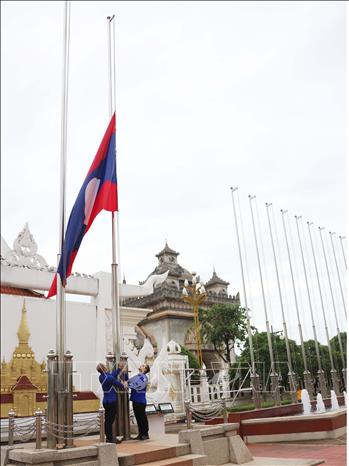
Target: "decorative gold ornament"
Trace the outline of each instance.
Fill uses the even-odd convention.
[[[182,297],[185,302],[189,303],[193,306],[195,335],[197,352],[197,356],[199,363],[200,368],[202,368],[203,361],[202,356],[201,341],[201,337],[199,317],[199,305],[206,300],[207,294],[204,287],[202,283],[200,283],[200,278],[196,276],[196,272],[192,272],[192,285],[185,279]]]

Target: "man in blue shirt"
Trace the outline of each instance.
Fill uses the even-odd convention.
[[[96,368],[99,373],[100,373],[99,378],[104,394],[103,399],[103,406],[105,410],[105,429],[106,439],[107,443],[116,443],[113,437],[112,427],[115,419],[116,414],[117,388],[124,389],[124,385],[111,374],[108,371],[105,365],[101,363],[99,363]]]
[[[136,419],[139,433],[136,439],[141,440],[145,440],[149,439],[149,427],[146,412],[146,389],[148,382],[148,378],[146,374],[149,373],[150,369],[149,365],[141,365],[139,368],[139,373],[133,377],[128,381],[128,386],[131,390],[131,394],[130,399],[133,405],[133,409]]]

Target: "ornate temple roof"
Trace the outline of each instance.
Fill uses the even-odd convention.
[[[178,256],[180,254],[169,247],[167,242],[166,240],[165,247],[155,256],[158,258],[163,255],[166,254],[170,254]]]
[[[206,288],[208,288],[211,286],[219,284],[220,285],[228,286],[229,284],[229,282],[227,282],[220,278],[216,273],[215,268],[213,271],[213,274],[211,278],[205,285]]]
[[[155,287],[154,292],[150,295],[134,298],[130,298],[123,301],[123,305],[127,307],[144,308],[150,308],[152,311],[145,320],[140,323],[142,330],[144,322],[156,319],[156,315],[160,319],[169,317],[192,318],[192,306],[183,301],[182,292],[184,281],[187,279],[190,283],[192,279],[192,274],[181,266],[177,261],[177,257],[179,253],[171,249],[166,242],[165,246],[161,252],[155,256],[158,258],[158,264],[154,270],[149,274],[147,279],[154,274],[161,274],[168,271],[168,277],[162,284]],[[228,287],[229,283],[219,278],[214,269],[212,277],[206,284],[208,293],[207,298],[203,306],[208,307],[214,304],[229,303],[239,303],[239,295],[234,296],[228,295]]]
[[[191,276],[190,272],[179,265],[177,261],[177,256],[180,254],[169,247],[166,240],[165,246],[159,253],[155,255],[158,259],[159,262],[157,266],[148,276],[146,280],[152,275],[161,274],[168,271],[169,273],[167,280],[160,286],[162,288],[173,285],[171,279],[182,280],[186,279],[191,280]],[[145,282],[140,282],[141,285]]]
[[[2,266],[32,270],[54,272],[56,272],[56,266],[49,266],[46,261],[41,255],[37,253],[38,247],[36,242],[29,228],[28,222],[26,222],[23,228],[18,235],[13,244],[13,249],[11,249],[3,237],[1,235],[1,255],[0,257]],[[93,275],[75,272],[72,272],[72,276],[87,278],[93,278]],[[1,293],[8,294],[20,294],[15,292],[11,293],[6,290]],[[34,295],[22,293],[25,296],[41,297],[34,294]],[[27,290],[29,293],[33,290]]]
[[[22,344],[28,345],[29,339],[31,334],[28,326],[27,317],[27,313],[25,301],[24,299],[23,304],[21,318],[20,324],[17,333],[19,343]]]
[[[32,383],[29,378],[25,375],[21,375],[18,379],[16,383],[12,389],[12,391],[21,390],[36,390],[39,388],[32,384]]]
[[[4,393],[10,393],[14,390],[34,389],[43,391],[47,389],[47,376],[45,372],[45,360],[41,363],[36,361],[34,352],[29,345],[30,333],[27,318],[27,311],[25,301],[23,302],[21,317],[17,333],[18,340],[18,344],[13,352],[11,360],[7,363],[4,359],[1,364],[1,381],[0,379],[1,391]]]

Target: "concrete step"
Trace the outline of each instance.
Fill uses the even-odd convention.
[[[143,445],[135,444],[134,447],[134,451],[124,452],[117,448],[118,452],[119,465],[122,466],[141,465],[163,460],[167,460],[189,454],[190,453],[190,449],[188,444],[178,444],[171,446],[165,446],[153,445],[145,443]]]
[[[139,464],[139,466],[172,466],[170,465],[178,466],[203,466],[207,465],[207,456],[203,455],[191,454],[186,455],[173,458],[169,458],[161,460],[144,463]]]

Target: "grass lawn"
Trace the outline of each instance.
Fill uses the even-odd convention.
[[[247,404],[243,404],[229,408],[227,408],[228,413],[229,412],[237,412],[253,410],[255,409],[255,407],[253,403],[249,403]],[[262,401],[261,406],[262,408],[266,408],[273,407],[274,403],[270,401]],[[284,400],[280,403],[283,405],[291,404],[293,402],[290,400]]]

